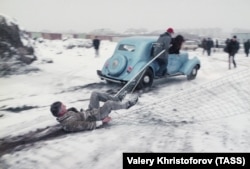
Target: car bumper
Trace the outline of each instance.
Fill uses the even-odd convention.
[[[101,70],[97,70],[97,75],[101,78],[99,79],[110,81],[115,83],[119,83],[124,84],[128,82],[123,80],[122,80],[109,77],[101,73],[103,72]]]

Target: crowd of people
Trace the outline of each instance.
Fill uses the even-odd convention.
[[[228,53],[229,70],[230,68],[231,70],[231,65],[232,63],[235,69],[237,66],[235,59],[235,56],[238,52],[240,48],[240,44],[238,40],[237,41],[237,36],[233,36],[230,40],[230,38],[226,39],[225,43],[224,52]],[[211,54],[211,49],[214,48],[219,48],[218,40],[215,41],[215,46],[213,40],[210,38],[204,38],[201,43],[201,47],[203,48],[203,56],[206,51],[208,56],[212,55]],[[244,52],[248,58],[250,46],[250,39],[249,39],[245,41],[243,45],[244,49]]]
[[[210,38],[206,38],[208,39],[204,38],[201,43],[201,47],[203,48],[203,55],[206,51],[207,53],[207,55],[210,56],[211,54],[211,50],[214,46],[214,43],[212,39]]]
[[[163,75],[166,72],[165,68],[167,64],[168,53],[169,54],[173,54],[171,53],[179,54],[180,48],[181,50],[182,45],[185,40],[183,36],[181,35],[177,35],[176,37],[172,37],[174,33],[174,29],[172,28],[168,28],[164,33],[160,35],[157,41],[158,44],[160,44],[159,46],[155,47],[154,53],[154,57],[155,56],[165,49],[164,53],[161,54],[157,59],[158,64],[160,65],[160,69],[158,73],[159,76]],[[220,48],[218,40],[213,41],[210,37],[207,38],[203,38],[201,42],[200,46],[203,50],[202,52],[203,56],[205,53],[209,56],[211,56],[212,50],[213,48],[215,52],[217,48],[217,51]],[[225,48],[229,48],[230,51],[234,51],[235,52],[231,52],[231,55],[234,55],[238,52],[239,48],[239,43],[236,36],[235,35],[232,39],[228,38],[225,42],[226,47],[225,46],[224,50],[226,53]],[[95,52],[95,56],[98,57],[99,55],[99,49],[101,40],[96,36],[95,37],[92,42]],[[249,55],[250,45],[250,39],[249,39],[245,41],[243,45],[244,49],[244,52],[248,58]],[[233,39],[235,39],[237,43],[237,44],[232,45],[232,43],[228,46],[229,42],[234,41]],[[238,44],[238,48],[236,52],[235,51],[236,50],[231,48],[236,48],[235,45],[237,46]]]

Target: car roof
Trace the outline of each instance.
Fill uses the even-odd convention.
[[[128,51],[123,51],[119,50],[119,46],[123,44],[130,45],[135,45],[136,47],[136,48],[135,52],[131,53],[128,54],[131,55],[139,55],[137,56],[146,55],[144,54],[148,52],[144,49],[146,48],[153,43],[157,41],[157,37],[155,36],[134,36],[130,37],[127,37],[120,40],[116,48],[116,52],[123,53]]]

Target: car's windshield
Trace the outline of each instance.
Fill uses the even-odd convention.
[[[119,50],[125,51],[134,52],[135,50],[135,46],[134,45],[122,44],[121,44],[118,49]]]

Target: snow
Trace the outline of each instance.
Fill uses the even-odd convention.
[[[112,120],[108,126],[97,130],[67,134],[50,139],[36,142],[19,151],[15,151],[0,157],[0,168],[75,168],[122,168],[122,152],[250,152],[250,130],[250,112],[249,97],[250,59],[241,52],[236,55],[237,68],[228,70],[227,55],[221,51],[217,51],[210,56],[203,55],[201,49],[189,52],[191,57],[196,56],[201,60],[201,68],[196,79],[188,82],[185,77],[175,77],[167,79],[156,80],[153,85],[152,90],[141,94],[138,104],[128,110],[119,110],[111,113]],[[101,81],[96,74],[96,69],[101,69],[107,58],[111,56],[116,46],[116,42],[101,41],[100,56],[95,58],[94,48],[78,48],[66,49],[64,41],[56,40],[52,41],[44,40],[44,43],[36,43],[35,51],[39,59],[32,65],[40,68],[39,72],[0,78],[0,106],[2,117],[0,117],[0,138],[7,138],[24,134],[37,129],[58,124],[49,111],[49,107],[52,102],[59,100],[63,101],[68,107],[87,108],[90,93],[95,90],[104,91],[111,89],[119,89],[119,85],[110,86]],[[35,108],[17,113],[12,113],[2,109],[31,106]],[[43,59],[51,59],[54,63],[44,63]]]
[[[5,15],[1,13],[0,12],[0,17],[1,21],[3,19],[5,19],[6,24],[9,26],[11,26],[15,24],[16,24],[17,26],[18,22],[16,19],[9,16]]]

